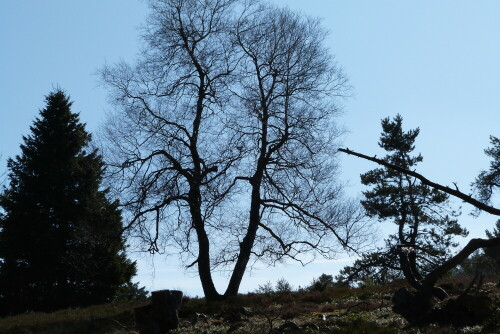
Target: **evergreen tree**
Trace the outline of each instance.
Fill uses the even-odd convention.
[[[402,278],[404,269],[411,270],[417,278],[429,271],[449,257],[451,248],[458,246],[453,240],[453,236],[467,236],[467,231],[460,226],[454,217],[455,213],[449,208],[448,195],[423,184],[418,180],[388,168],[378,168],[361,175],[361,183],[372,188],[364,193],[364,199],[362,203],[369,217],[376,218],[382,221],[391,220],[397,227],[397,232],[385,240],[385,247],[364,256],[353,265],[343,269],[337,279],[344,283],[359,282],[369,280],[382,283],[398,278]],[[403,131],[402,124],[403,118],[399,114],[392,120],[386,118],[382,120],[382,132],[379,144],[388,153],[383,160],[411,171],[423,159],[422,155],[412,156],[415,140],[419,133],[419,128],[407,132]],[[409,257],[398,257],[400,250],[409,252]]]
[[[311,283],[306,289],[310,291],[318,291],[322,292],[335,286],[332,275],[325,274],[321,274],[318,278],[313,279]]]
[[[452,276],[465,277],[473,277],[479,274],[486,276],[494,276],[500,274],[500,246],[491,246],[493,247],[484,248],[476,251],[458,266],[452,270]],[[500,237],[500,220],[497,220],[495,228],[490,233],[489,229],[485,231],[488,238],[489,239]]]
[[[492,198],[494,194],[500,187],[500,139],[494,136],[490,136],[490,140],[492,147],[487,148],[485,151],[486,155],[490,156],[492,159],[489,170],[481,172],[478,176],[473,184],[478,194],[479,199],[486,203],[490,203]]]
[[[61,308],[82,306],[110,301],[136,272],[135,264],[126,258],[124,251],[125,245],[121,233],[122,224],[117,202],[110,202],[106,196],[106,192],[100,189],[104,165],[101,157],[96,151],[89,148],[91,137],[79,119],[79,115],[70,111],[71,103],[63,91],[57,90],[46,96],[46,108],[42,110],[31,128],[31,134],[23,139],[20,155],[8,160],[9,183],[0,196],[0,205],[3,211],[0,221],[0,296],[2,314],[30,311],[48,311]]]
[[[484,250],[485,255],[494,260],[495,260],[498,267],[498,273],[500,273],[500,246],[496,246],[492,247],[486,248]],[[491,232],[488,230],[485,231],[489,239],[494,239],[492,238],[500,237],[500,220],[497,220],[495,228]]]

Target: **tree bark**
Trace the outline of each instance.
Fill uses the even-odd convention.
[[[249,223],[246,235],[240,245],[240,252],[224,296],[232,296],[237,295],[240,285],[250,257],[260,220],[260,181],[258,184],[254,184],[252,190]]]
[[[427,291],[433,288],[438,279],[439,279],[450,270],[457,266],[457,265],[461,263],[474,252],[480,248],[485,248],[492,247],[500,245],[500,236],[495,238],[487,239],[482,239],[478,238],[470,240],[466,246],[457,254],[448,260],[428,274],[425,278],[422,283],[422,288]]]
[[[211,301],[220,300],[221,296],[217,291],[215,287],[211,273],[210,260],[210,242],[207,234],[205,230],[203,218],[200,209],[200,193],[199,189],[193,187],[190,192],[190,211],[193,225],[197,234],[198,244],[198,255],[197,262],[200,279],[206,300]]]

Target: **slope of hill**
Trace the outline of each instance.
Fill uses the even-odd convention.
[[[498,333],[500,328],[500,290],[496,284],[497,279],[483,284],[481,288],[471,293],[487,294],[495,300],[494,312],[488,315],[488,319],[481,324],[457,327],[443,323],[430,325],[420,328],[409,328],[407,322],[391,310],[393,292],[406,284],[398,282],[383,286],[367,286],[353,289],[341,287],[329,289],[324,291],[274,292],[261,294],[251,293],[233,298],[224,302],[206,303],[203,299],[185,298],[179,314],[180,320],[180,328],[172,333],[184,334],[199,333],[240,333],[244,334],[257,333],[337,333],[341,334],[378,333],[450,334],[455,333]],[[76,310],[62,310],[52,313],[40,313],[24,314],[0,319],[0,333],[26,334],[45,333],[57,334],[66,333],[78,334],[82,333],[113,334],[137,334],[134,317],[134,308],[146,305],[150,301],[126,301],[94,306]],[[458,291],[466,286],[469,280],[461,279],[452,279],[442,283],[450,291]]]

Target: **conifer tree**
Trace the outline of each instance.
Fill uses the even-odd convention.
[[[498,268],[498,273],[500,273],[500,246],[496,246],[494,247],[484,248],[485,255],[496,261]],[[495,227],[491,233],[489,230],[486,230],[486,233],[489,239],[500,237],[500,220],[497,220]]]
[[[46,96],[46,107],[42,110],[31,128],[31,134],[23,138],[20,155],[8,160],[8,183],[0,196],[0,205],[2,212],[0,219],[0,298],[2,315],[30,311],[49,311],[62,308],[90,305],[109,301],[128,283],[136,271],[135,264],[126,258],[124,240],[121,235],[122,221],[117,202],[111,202],[100,187],[104,167],[102,159],[96,150],[90,149],[91,136],[85,129],[85,125],[79,121],[79,115],[70,111],[71,103],[68,96],[61,90],[57,90]]]
[[[402,278],[405,270],[409,270],[418,278],[446,260],[450,256],[452,247],[457,247],[454,236],[466,236],[468,232],[460,226],[454,216],[456,215],[449,205],[449,195],[422,183],[417,179],[389,168],[378,168],[361,175],[361,183],[372,188],[363,193],[365,198],[361,201],[368,216],[383,221],[393,221],[398,231],[385,240],[385,246],[372,253],[365,254],[351,266],[345,267],[337,278],[341,282],[350,283],[368,280],[377,283],[383,283],[398,278]],[[419,133],[419,129],[404,131],[402,126],[403,118],[398,114],[393,120],[386,118],[382,120],[382,131],[379,144],[388,154],[384,157],[385,161],[408,170],[414,170],[416,165],[423,160],[422,154],[412,155],[415,145],[415,140]],[[401,250],[408,252],[408,257],[399,256]]]
[[[498,191],[500,187],[500,138],[494,136],[490,136],[490,140],[492,147],[487,148],[485,151],[486,155],[492,158],[489,170],[483,171],[480,173],[473,184],[474,187],[477,192],[478,198],[485,203],[490,204],[495,191]]]

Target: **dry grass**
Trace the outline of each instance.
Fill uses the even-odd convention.
[[[38,333],[120,333],[128,333],[119,324],[132,328],[135,326],[133,315],[133,308],[145,305],[148,302],[143,302],[131,301],[132,302],[109,303],[111,304],[98,305],[80,309],[67,309],[49,313],[35,313],[23,314],[2,318],[0,320],[0,333],[21,333],[25,334]]]
[[[429,326],[425,328],[407,328],[407,322],[391,311],[391,297],[395,290],[405,285],[402,281],[383,286],[371,286],[354,289],[344,288],[335,288],[321,292],[307,291],[283,293],[239,295],[224,302],[206,303],[203,299],[193,298],[185,298],[180,312],[181,326],[175,333],[180,334],[208,333],[241,334],[274,333],[323,333],[350,334],[363,333],[377,334],[388,333],[437,334],[459,333],[468,334],[500,333],[500,317],[494,317],[487,323],[474,327],[454,328],[447,326]],[[135,307],[143,306],[146,302],[122,302],[97,306],[76,310],[63,310],[52,313],[25,314],[0,319],[0,333],[27,334],[44,333],[59,334],[64,333],[129,334],[136,333],[133,312]],[[467,280],[456,279],[441,282],[452,290],[466,286]],[[484,283],[484,288],[494,295],[500,296],[500,291],[493,282]]]

